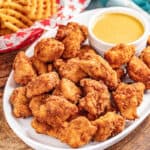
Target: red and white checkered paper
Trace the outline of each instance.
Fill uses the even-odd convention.
[[[90,1],[91,0],[57,0],[57,2],[59,6],[58,13],[52,17],[51,18],[35,22],[35,24],[29,28],[25,29],[22,29],[16,33],[12,34],[4,35],[5,36],[0,36],[0,53],[10,52],[11,51],[20,49],[30,45],[32,43],[41,36],[44,31],[46,30],[50,30],[54,28],[55,28],[61,24],[63,24],[68,20],[75,16],[75,15],[79,13],[87,7]]]

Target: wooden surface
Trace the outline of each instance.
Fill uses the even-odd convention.
[[[30,148],[19,139],[13,132],[8,125],[5,119],[2,106],[2,102],[3,90],[8,76],[11,70],[12,66],[12,62],[17,52],[12,52],[8,54],[0,54],[0,150],[31,150],[31,148]],[[106,150],[150,150],[150,115],[140,126],[123,140],[117,144],[113,146]]]

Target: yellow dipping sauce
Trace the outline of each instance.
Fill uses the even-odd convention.
[[[96,22],[93,28],[93,32],[97,38],[106,42],[114,44],[121,43],[129,43],[134,41],[141,37],[144,32],[144,28],[141,22],[134,17],[126,14],[120,13],[111,13],[100,16],[100,17]]]

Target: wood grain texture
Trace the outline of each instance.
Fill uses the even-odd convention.
[[[0,150],[33,150],[30,148],[19,139],[13,132],[8,125],[5,119],[2,107],[2,103],[3,89],[5,85],[7,78],[10,72],[12,67],[12,63],[15,56],[17,52],[12,52],[8,54],[0,54]],[[120,142],[107,149],[108,150],[150,150],[150,116],[145,119],[145,120],[138,128],[131,133],[124,139]]]

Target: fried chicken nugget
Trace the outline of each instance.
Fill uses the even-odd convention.
[[[135,81],[139,82],[143,82],[145,84],[146,88],[146,89],[150,89],[150,68],[148,68],[146,64],[141,60],[137,57],[135,56],[133,56],[131,60],[129,62],[127,66],[127,71],[130,78]]]
[[[85,55],[81,60],[80,58],[79,65],[83,71],[87,73],[88,75],[94,79],[99,80],[103,80],[106,85],[111,89],[115,89],[118,85],[118,79],[117,74],[111,67],[106,60],[105,60],[100,56],[96,54],[89,54]]]
[[[119,133],[124,129],[125,125],[125,120],[121,115],[117,114],[114,112],[107,112],[105,115],[100,117],[94,121],[92,121],[92,124],[96,126],[97,127],[97,131],[96,131],[94,136],[94,140],[99,142],[102,141],[103,141],[109,138],[110,137],[115,135]]]
[[[37,97],[32,99],[30,103],[30,109],[31,109],[33,114],[37,119],[38,121],[47,123],[49,125],[53,127],[56,127],[63,126],[64,122],[72,116],[76,114],[78,111],[78,107],[75,105],[71,103],[64,98],[59,96],[49,95],[46,99],[42,97]]]
[[[53,95],[62,96],[71,102],[76,104],[81,96],[81,92],[80,88],[75,85],[75,83],[68,79],[64,78],[63,77],[59,84],[57,88],[54,90]]]
[[[55,68],[59,73],[59,74],[62,78],[66,78],[76,83],[82,79],[83,78],[87,76],[87,75],[80,67],[78,63],[79,63],[78,59],[77,58],[73,58],[71,59],[66,60],[68,61],[61,60],[63,59],[58,59],[54,62],[54,66]]]
[[[45,73],[49,72],[48,71],[48,65],[45,63],[41,61],[37,58],[34,56],[30,58],[32,59],[31,60],[32,64],[36,71],[38,75]]]
[[[60,58],[64,51],[64,45],[63,43],[59,41],[54,39],[55,38],[46,38],[48,39],[43,39],[38,43],[37,44],[35,47],[34,52],[35,57],[36,57],[41,61],[46,63],[47,62],[51,62],[59,58]]]
[[[76,148],[80,147],[88,143],[92,138],[95,133],[97,128],[93,125],[91,123],[86,117],[80,116],[68,123],[68,126],[65,128],[63,136],[61,137],[61,141],[65,142],[66,143],[71,146],[71,147]]]
[[[81,30],[84,36],[84,39],[85,41],[88,35],[88,32],[86,27],[82,25],[77,24],[79,23],[71,22],[70,22],[66,25],[60,25],[57,32],[56,37],[56,39],[61,41],[73,31],[75,31],[79,29]]]
[[[25,87],[19,87],[15,89],[11,95],[10,100],[11,105],[12,103],[13,108],[13,112],[14,116],[18,118],[22,117],[24,118],[28,117],[32,115],[31,112],[30,107],[29,109],[29,104],[30,100],[26,97],[26,91]]]
[[[82,26],[76,23],[70,22],[72,23],[68,23],[66,27],[62,26],[60,26],[56,35],[56,38],[59,39],[63,39],[62,41],[65,47],[64,53],[63,54],[63,58],[71,58],[76,57],[80,49],[81,45],[85,40],[87,38],[88,32],[86,27],[84,26]]]
[[[60,139],[62,137],[62,133],[64,129],[64,127],[54,128],[51,126],[43,122],[40,122],[35,118],[34,117],[31,123],[32,127],[34,128],[37,133],[44,134],[55,137],[56,138]]]
[[[135,53],[135,47],[131,45],[130,45],[121,44],[117,45],[114,47],[110,49],[106,52],[105,51],[104,57],[109,63],[113,69],[118,68],[119,68],[123,65],[127,63],[128,63],[131,58]]]
[[[30,60],[25,54],[23,51],[20,51],[16,56],[13,64],[14,74],[14,79],[16,82],[17,83],[21,85],[25,85],[35,77],[36,77],[36,73],[32,66],[32,64]]]
[[[89,78],[85,78],[80,81],[80,84],[83,88],[86,95],[81,99],[80,99],[79,103],[79,107],[81,110],[83,109],[89,113],[88,115],[97,117],[98,116],[106,111],[111,109],[110,94],[106,85],[101,81],[99,81],[93,80]]]
[[[141,103],[143,96],[145,87],[143,83],[139,82],[131,84],[122,83],[120,84],[119,85],[115,92],[113,92],[113,97],[116,104],[120,112],[123,117],[129,120],[133,120],[137,118],[138,117],[137,112],[137,106]]]
[[[51,91],[52,89],[56,87],[59,83],[59,78],[57,73],[55,72],[49,72],[51,73],[46,73],[39,76],[35,78],[30,82],[26,85],[26,91],[27,89],[26,94],[28,98],[30,98],[37,95],[43,94],[43,93]]]
[[[142,52],[140,56],[141,60],[145,62],[144,63],[150,68],[150,46],[149,46],[145,48]]]

